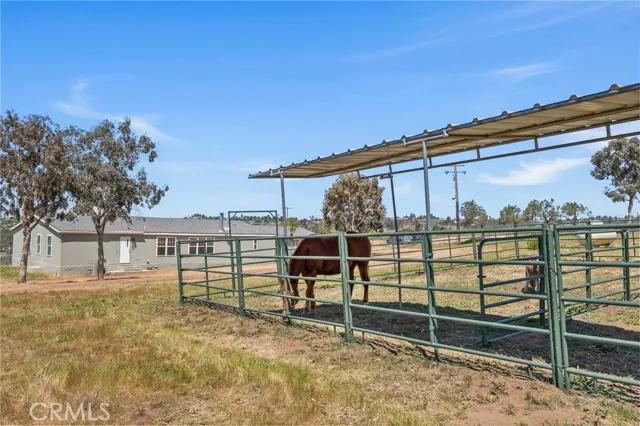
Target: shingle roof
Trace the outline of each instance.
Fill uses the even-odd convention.
[[[121,220],[106,225],[105,234],[118,234],[122,233],[133,234],[149,234],[168,233],[175,234],[220,235],[228,232],[228,222],[221,223],[220,219],[191,219],[147,217],[132,217],[131,223]],[[89,216],[80,216],[71,221],[51,221],[51,226],[61,233],[95,233],[93,222]],[[237,220],[231,220],[232,235],[275,235],[275,225],[259,225]],[[313,233],[303,228],[299,228],[294,232],[294,236],[307,236]]]

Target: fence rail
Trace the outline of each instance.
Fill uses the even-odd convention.
[[[638,315],[640,286],[640,227],[636,222],[622,224],[537,226],[449,231],[317,235],[308,238],[335,239],[335,251],[322,255],[296,255],[290,243],[294,237],[242,237],[216,238],[220,252],[207,252],[206,245],[189,240],[177,242],[178,287],[180,300],[234,308],[242,315],[249,313],[279,317],[288,322],[303,321],[330,326],[340,330],[347,342],[352,342],[355,333],[397,339],[432,348],[438,358],[442,349],[548,370],[557,387],[568,388],[575,375],[640,387],[640,331],[637,325],[624,320]],[[289,273],[290,262],[332,262],[340,272],[337,276],[316,276],[307,270],[298,276]],[[371,256],[356,256],[349,253],[350,240],[368,236],[372,247]],[[352,271],[357,262],[368,262],[369,279],[357,278]],[[363,286],[372,286],[372,298],[366,305],[355,298]],[[297,291],[298,280],[312,281],[319,296],[307,284],[304,296]],[[523,269],[528,265],[535,266],[537,272],[526,276]],[[602,346],[610,356],[592,356]],[[533,282],[537,286],[532,293],[527,286]],[[615,310],[598,310],[609,305]],[[296,308],[300,302],[306,309]]]

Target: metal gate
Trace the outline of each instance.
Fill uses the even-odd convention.
[[[574,225],[395,233],[348,234],[342,233],[309,238],[338,238],[339,256],[292,256],[289,250],[291,237],[258,237],[259,247],[255,246],[256,237],[235,237],[219,239],[221,251],[200,253],[190,250],[193,241],[179,241],[177,251],[179,300],[233,308],[241,314],[251,313],[281,317],[287,322],[297,321],[324,324],[341,330],[345,341],[352,342],[358,333],[401,340],[432,348],[437,357],[445,350],[510,362],[550,371],[555,385],[568,388],[574,376],[640,386],[640,337],[638,331],[611,327],[598,317],[598,307],[608,305],[624,310],[623,315],[640,308],[640,226],[636,223],[611,225]],[[342,273],[338,276],[296,277],[288,275],[287,262],[297,258],[339,261]],[[381,247],[368,258],[352,257],[347,251],[348,239],[362,236],[389,241],[396,249]],[[522,293],[518,287],[527,279],[522,272],[526,265],[537,265],[544,284],[537,293]],[[279,285],[296,278],[316,280],[317,296],[291,294],[288,285]],[[370,282],[348,276],[349,261],[369,261],[372,272]],[[373,287],[369,304],[364,304],[348,289],[353,285],[357,294],[365,284]],[[294,302],[309,302],[313,300],[321,307],[314,312],[306,313],[293,309]],[[606,248],[593,243],[607,233],[615,233],[615,240]],[[397,249],[397,237],[407,240],[405,252]],[[601,363],[592,363],[597,350]],[[397,276],[401,268],[403,273],[401,283]],[[600,346],[612,349],[599,351]]]

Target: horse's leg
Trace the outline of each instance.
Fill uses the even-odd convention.
[[[311,298],[310,306],[311,310],[315,310],[316,306],[315,295],[314,287],[315,283],[315,280],[308,280],[307,282],[306,280],[307,286],[307,297]]]
[[[282,297],[282,312],[283,314],[286,312],[286,308],[284,294],[284,280],[283,278],[279,278],[279,292]]]
[[[358,267],[360,275],[362,281],[370,281],[369,273],[368,268],[368,262],[359,262]],[[369,297],[368,293],[369,287],[366,283],[364,286],[364,290],[363,303],[368,303]]]
[[[312,292],[312,288],[309,284],[309,280],[305,280],[306,285],[305,296],[306,300],[305,301],[305,312],[309,312],[311,304],[310,305],[310,300]]]
[[[355,274],[354,276],[355,270],[355,266],[356,266],[355,262],[350,262],[349,265],[349,280],[353,281],[355,278]],[[350,295],[352,299],[354,285],[355,284],[351,283],[349,284],[350,288]]]

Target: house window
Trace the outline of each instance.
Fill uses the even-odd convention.
[[[48,235],[47,238],[47,256],[52,256],[52,235]]]
[[[258,240],[253,240],[253,250],[257,250],[258,248]]]
[[[200,240],[197,238],[190,238],[189,249],[189,254],[206,254],[204,253],[212,254],[214,250],[214,241],[208,241]]]
[[[37,234],[36,239],[36,254],[39,255],[41,254],[41,234]]]
[[[207,241],[206,244],[206,253],[209,254],[213,254],[215,251],[215,241]]]
[[[157,256],[174,256],[176,248],[176,239],[173,237],[157,237]]]

